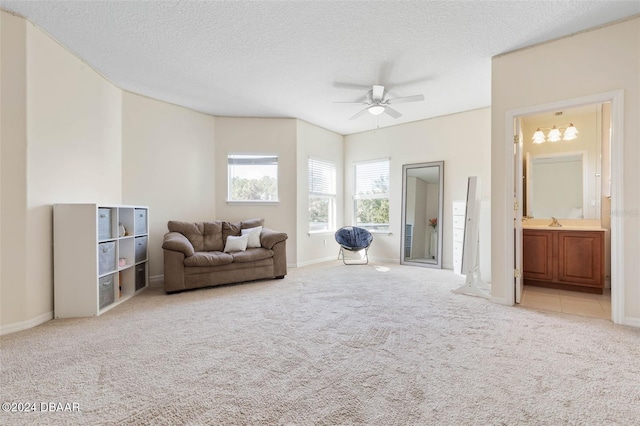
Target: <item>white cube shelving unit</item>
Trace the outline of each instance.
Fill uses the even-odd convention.
[[[97,316],[116,306],[148,287],[148,207],[123,205],[77,204],[55,204],[53,209],[54,217],[54,318]]]

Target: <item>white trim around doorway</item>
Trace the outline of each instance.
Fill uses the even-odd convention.
[[[611,102],[611,119],[612,125],[611,142],[611,301],[612,321],[617,324],[634,325],[636,321],[626,317],[624,309],[625,296],[624,285],[625,281],[624,270],[624,187],[623,176],[624,154],[623,150],[624,116],[624,93],[622,89],[583,97],[516,109],[506,111],[505,119],[505,144],[506,172],[505,189],[503,193],[506,209],[506,218],[513,217],[513,198],[514,172],[513,137],[515,129],[515,121],[518,117],[592,104]],[[513,224],[511,220],[505,220],[505,259],[515,259]],[[514,285],[507,285],[505,299],[513,304],[515,297],[515,290]],[[504,277],[513,277],[514,264],[505,261],[504,268]],[[522,205],[522,200],[517,201]]]

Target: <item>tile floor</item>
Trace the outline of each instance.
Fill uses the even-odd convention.
[[[604,294],[594,294],[577,292],[524,285],[520,307],[558,312],[607,319],[611,320],[611,293],[610,289],[605,289]]]

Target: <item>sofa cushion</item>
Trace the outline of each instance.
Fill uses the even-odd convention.
[[[227,237],[225,245],[224,252],[227,253],[239,251],[244,251],[246,250],[249,237],[248,235],[236,236],[231,235]]]
[[[241,229],[245,229],[264,226],[264,219],[260,218],[258,219],[251,219],[244,221],[241,222]]]
[[[231,253],[234,263],[240,263],[251,262],[269,258],[273,257],[274,253],[273,251],[268,249],[262,248],[250,248],[245,251]]]
[[[224,247],[224,243],[222,231],[222,221],[215,221],[211,222],[203,222],[204,230],[204,251],[223,251]]]
[[[177,232],[181,233],[186,236],[193,246],[193,247],[196,252],[204,250],[204,226],[202,222],[198,223],[188,222],[172,221],[168,221],[168,228],[170,232]]]
[[[191,243],[195,251],[222,251],[224,247],[222,236],[222,221],[206,222],[191,222],[169,221],[168,226],[170,232],[178,232],[184,235]]]
[[[222,222],[222,241],[226,242],[229,235],[236,236],[241,236],[241,229],[255,228],[253,227],[263,226],[264,222],[264,219],[250,219],[245,221],[239,222]]]
[[[261,236],[262,226],[257,226],[259,227],[255,227],[241,230],[241,235],[248,235],[248,239],[247,248],[256,248],[261,247],[260,234]]]
[[[209,252],[195,252],[194,255],[184,259],[184,266],[188,267],[203,266],[218,266],[233,263],[233,257],[229,254],[218,251],[213,251]]]
[[[226,243],[228,235],[229,236],[240,236],[241,234],[241,222],[234,222],[236,223],[228,222],[222,222],[222,237],[224,242]]]

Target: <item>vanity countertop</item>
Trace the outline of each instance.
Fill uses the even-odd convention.
[[[600,220],[584,219],[557,219],[561,226],[562,227],[550,227],[549,224],[552,223],[552,219],[542,219],[530,218],[522,221],[523,229],[544,230],[542,229],[553,230],[582,231],[605,231],[606,229],[601,226]]]
[[[540,230],[551,230],[560,231],[564,230],[569,231],[605,231],[606,229],[599,226],[579,225],[564,225],[560,227],[551,227],[547,224],[543,225],[531,224],[533,225],[523,224],[523,229]]]

